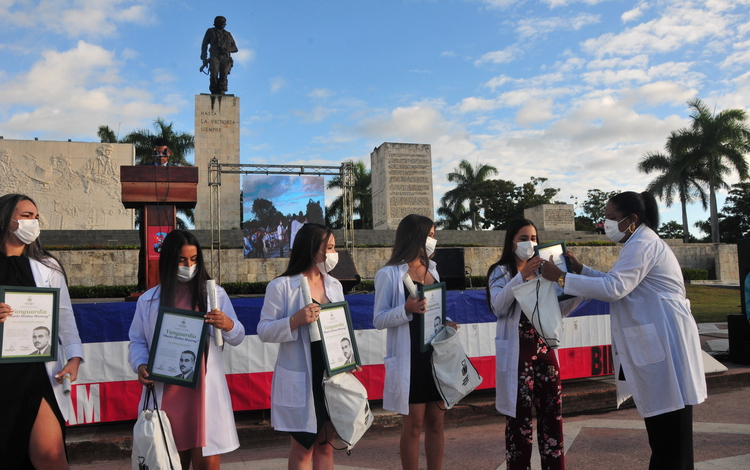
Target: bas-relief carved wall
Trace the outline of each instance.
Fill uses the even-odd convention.
[[[130,144],[111,144],[72,142],[32,141],[1,139],[0,144],[0,194],[19,193],[28,195],[37,203],[42,221],[42,229],[70,230],[133,229],[133,212],[124,208],[121,201],[120,165],[134,165],[134,147]]]

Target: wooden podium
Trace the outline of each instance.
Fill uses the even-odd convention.
[[[140,227],[141,256],[139,256],[139,269],[145,271],[146,288],[149,289],[159,284],[159,255],[161,243],[164,236],[176,227],[176,208],[195,208],[197,200],[197,189],[199,174],[197,167],[161,166],[140,165],[142,166],[120,166],[120,173],[123,206],[127,209],[141,209]]]

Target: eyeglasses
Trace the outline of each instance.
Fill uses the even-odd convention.
[[[152,156],[157,157],[169,157],[168,153],[168,149],[166,149],[162,152],[155,150],[153,151]]]

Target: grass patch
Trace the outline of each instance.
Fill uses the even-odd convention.
[[[741,314],[740,297],[740,293],[739,289],[718,287],[701,285],[686,285],[687,292],[687,296],[691,303],[691,311],[697,323],[714,322],[726,322],[728,314]]]

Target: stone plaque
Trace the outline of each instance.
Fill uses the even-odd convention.
[[[373,206],[373,228],[377,230],[395,230],[403,217],[412,213],[426,216],[434,220],[431,150],[431,146],[427,144],[386,143],[378,147],[371,153],[372,194]]]
[[[524,217],[534,222],[538,230],[575,230],[574,211],[574,206],[570,204],[545,204],[533,207],[524,210]]]
[[[17,193],[28,195],[37,203],[43,229],[54,230],[79,230],[134,229],[133,211],[124,208],[121,200],[120,165],[133,165],[135,161],[135,152],[132,144],[120,144],[0,139],[0,194]]]
[[[240,98],[232,95],[212,95],[202,94],[195,97],[195,164],[199,169],[198,201],[195,210],[195,229],[211,229],[210,212],[210,193],[208,168],[212,158],[217,158],[220,163],[240,164]],[[240,174],[222,174],[220,192],[220,229],[240,229]]]

